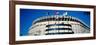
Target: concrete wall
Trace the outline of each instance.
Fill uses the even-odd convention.
[[[72,26],[72,30],[75,34],[78,34],[78,33],[89,33],[90,31],[87,29],[86,28],[82,27],[83,25],[80,23],[79,22],[74,22],[74,21],[49,21],[49,24],[48,21],[45,21],[45,22],[40,22],[33,25],[32,25],[32,27],[35,27],[30,29],[29,34],[34,35],[34,34],[45,35],[46,33],[45,32],[46,32],[45,30],[49,28],[46,27],[46,25],[55,24],[56,23],[56,24],[61,24],[61,23],[64,23],[64,24],[70,24]],[[57,26],[52,26],[52,28],[56,28],[56,27],[58,28]],[[63,26],[63,28],[65,27],[66,28],[66,26]],[[81,25],[82,25],[82,26]],[[60,28],[60,27],[59,27]],[[53,32],[53,31],[52,32]],[[88,32],[87,32],[88,31]]]

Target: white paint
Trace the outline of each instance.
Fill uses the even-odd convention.
[[[24,8],[31,9],[42,9],[55,10],[68,10],[77,11],[75,10],[82,11],[92,11],[92,8],[81,8],[69,7],[61,7],[49,6],[43,6],[33,5],[35,6],[31,5],[16,5],[16,9]],[[40,8],[41,7],[43,8]]]

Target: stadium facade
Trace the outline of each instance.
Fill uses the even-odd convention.
[[[70,16],[66,15],[54,15],[50,16],[46,16],[38,18],[37,19],[33,21],[32,25],[29,29],[29,33],[28,31],[29,35],[50,35],[63,34],[72,34],[85,33],[89,33],[90,31],[89,25],[88,27],[82,20],[81,20],[75,17]]]

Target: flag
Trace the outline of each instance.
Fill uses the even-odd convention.
[[[66,11],[65,13],[63,13],[64,16],[68,14]]]
[[[60,12],[56,12],[55,15],[58,15],[59,13]]]

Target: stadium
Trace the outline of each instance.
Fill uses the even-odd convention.
[[[32,22],[32,25],[29,29],[28,35],[36,35],[34,36],[41,35],[51,35],[64,34],[73,34],[86,33],[90,33],[90,27],[86,25],[88,24],[86,24],[81,20],[75,17],[70,16],[66,15],[68,13],[66,13],[62,15],[55,15],[49,16],[45,16],[38,18]]]

